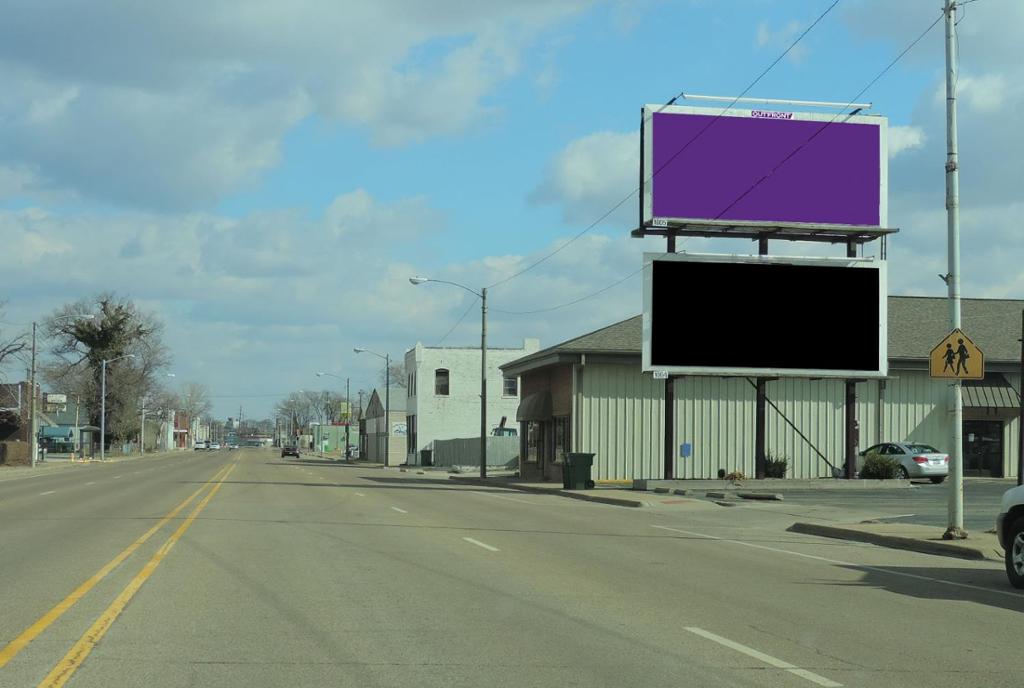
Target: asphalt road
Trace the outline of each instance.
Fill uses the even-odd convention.
[[[308,460],[284,461],[268,449],[178,455],[106,465],[70,466],[32,478],[0,479],[0,686],[145,686],[960,686],[1019,686],[1017,624],[1024,609],[1024,596],[1007,587],[1001,568],[992,562],[969,562],[786,533],[794,518],[777,505],[724,508],[703,500],[679,499],[662,508],[631,509],[466,485],[420,475]]]
[[[860,511],[874,510],[896,516],[880,519],[934,526],[944,529],[948,522],[948,505],[949,485],[945,483],[936,485],[923,481],[914,483],[911,489],[866,490],[787,492],[784,499],[794,504],[815,504]],[[964,481],[964,526],[970,532],[983,532],[993,529],[1003,493],[1016,484],[1015,480],[976,479],[969,478]]]

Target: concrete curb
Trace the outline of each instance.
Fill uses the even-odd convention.
[[[786,529],[791,532],[851,541],[863,542],[890,548],[907,550],[942,556],[973,560],[996,560],[987,555],[985,549],[943,541],[936,541],[867,532],[850,528],[798,522]]]
[[[600,496],[581,492],[553,489],[537,488],[519,484],[493,482],[476,478],[456,476],[450,476],[449,479],[459,483],[482,486],[507,488],[530,493],[554,495],[567,498],[610,505],[633,508],[646,506],[643,501]]]
[[[634,479],[632,489],[638,491],[653,491],[657,488],[724,491],[765,491],[778,493],[794,491],[850,491],[888,489],[911,489],[915,487],[910,480],[893,479],[889,480],[860,479],[852,480],[820,478],[814,479],[769,479],[758,480],[748,479],[740,481],[712,480],[708,479]]]

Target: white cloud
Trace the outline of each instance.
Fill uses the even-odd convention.
[[[961,7],[957,29],[959,39],[958,118],[962,285],[963,296],[1024,297],[1024,286],[1017,263],[1024,250],[1019,231],[1020,180],[1024,178],[1024,140],[1019,134],[1016,113],[1024,110],[1024,63],[1013,58],[1019,51],[1019,28],[1024,22],[1024,3],[1004,3],[996,7],[978,3]],[[889,241],[890,279],[894,293],[945,294],[945,286],[936,275],[947,272],[947,257],[944,166],[946,161],[946,121],[941,24],[904,59],[905,64],[926,65],[932,76],[921,90],[908,125],[890,128],[891,160],[889,169],[890,223],[902,230]],[[939,16],[939,8],[917,3],[893,3],[882,0],[863,0],[846,6],[846,20],[863,38],[885,41],[887,51],[898,51]],[[895,72],[886,78],[899,78]]]
[[[1011,89],[1006,77],[1001,74],[990,73],[977,76],[961,75],[957,81],[958,97],[966,101],[968,109],[980,113],[988,114],[997,112],[1005,105],[1007,97],[1020,94],[1021,88]]]
[[[309,115],[364,127],[379,145],[402,145],[485,125],[501,108],[490,100],[502,82],[519,73],[521,53],[546,29],[583,10],[595,0],[533,0],[499,5],[446,0],[427,3],[391,0],[369,3],[344,3],[314,0],[238,4],[228,0],[208,0],[200,10],[178,3],[143,3],[127,7],[113,0],[21,4],[6,9],[0,28],[0,74],[6,89],[0,108],[0,166],[31,169],[41,185],[123,205],[179,211],[208,208],[225,195],[241,189],[277,162],[282,135]]]
[[[772,29],[768,21],[762,21],[758,24],[755,36],[755,45],[759,48],[769,48],[782,50],[788,48],[792,41],[805,28],[798,20],[790,20],[776,30]],[[800,63],[808,53],[807,45],[802,42],[791,48],[786,55],[786,59],[795,63]]]
[[[566,223],[587,225],[594,222],[637,189],[639,164],[639,132],[597,132],[572,141],[556,155],[548,165],[542,181],[531,195],[531,201],[542,204],[552,204],[560,206]],[[636,223],[638,201],[635,193],[606,220],[621,227]]]
[[[919,148],[925,143],[925,134],[923,128],[916,126],[907,126],[895,125],[888,128],[888,155],[890,159],[895,157],[905,151]]]

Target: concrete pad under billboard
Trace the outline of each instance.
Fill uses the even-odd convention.
[[[641,172],[641,227],[666,227],[704,223],[769,223],[782,226],[816,225],[879,228],[887,225],[887,119],[880,116],[855,116],[826,113],[798,113],[757,110],[646,105],[643,109]]]
[[[885,262],[875,258],[817,258],[649,253],[644,255],[643,333],[642,366],[644,371],[683,375],[774,377],[822,377],[852,379],[884,378],[887,374],[887,279]]]

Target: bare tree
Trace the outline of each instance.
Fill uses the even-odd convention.
[[[177,402],[179,408],[187,414],[189,418],[198,418],[206,416],[212,411],[212,404],[210,400],[208,388],[203,384],[195,382],[187,382],[182,387],[181,393],[178,395]]]
[[[407,388],[407,381],[404,363],[398,363],[392,362],[388,370],[390,371],[390,386],[403,389]],[[383,386],[387,384],[387,375],[386,371],[382,369],[378,375],[380,384]]]
[[[0,329],[0,368],[3,367],[5,359],[11,357],[28,348],[29,345],[28,336],[24,333],[12,336],[7,335]],[[0,320],[2,320],[4,306],[6,302],[0,300]]]
[[[275,409],[276,415],[289,425],[294,433],[298,434],[307,427],[314,418],[314,408],[309,395],[304,392],[293,392],[289,396],[277,403]]]
[[[111,437],[124,438],[134,433],[139,427],[138,411],[143,400],[161,391],[157,373],[171,363],[169,351],[162,341],[163,323],[153,314],[138,310],[133,302],[110,293],[102,293],[91,299],[84,299],[61,307],[42,323],[43,337],[52,342],[50,353],[53,360],[42,367],[43,377],[50,386],[77,395],[88,402],[89,419],[92,424],[99,425],[101,404],[100,396],[102,361],[107,359],[107,429]],[[88,313],[95,315],[91,320],[65,317]]]

